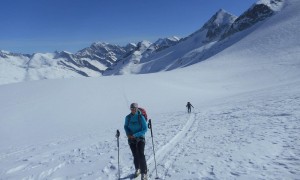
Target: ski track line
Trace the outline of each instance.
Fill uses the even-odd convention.
[[[184,156],[186,152],[189,148],[189,145],[185,143],[184,145],[181,143],[177,143],[168,154],[169,155],[164,156],[162,160],[159,162],[165,162],[160,166],[164,169],[163,171],[164,173],[158,178],[164,179],[168,178],[172,178],[172,170],[175,171],[181,171],[178,169],[173,170],[173,165],[178,158],[180,156]],[[193,118],[194,120],[191,125],[189,129],[185,133],[184,139],[185,139],[190,142],[190,141],[194,141],[195,134],[196,134],[199,128],[198,123],[199,125],[199,121],[197,121],[197,113],[194,113],[194,117]]]
[[[175,150],[177,154],[179,154],[181,150],[180,148],[175,148],[182,139],[188,134],[189,134],[193,124],[195,123],[195,114],[193,113],[191,114],[190,114],[189,118],[185,126],[181,129],[179,133],[178,133],[165,145],[156,151],[156,161],[158,166],[158,162],[162,162],[163,159],[167,159],[166,156],[171,156],[169,155],[171,151]],[[148,168],[150,173],[149,174],[150,177],[154,176],[155,171],[154,156],[152,156],[147,160]],[[170,160],[168,163],[171,165],[174,160]],[[169,165],[166,166],[169,167]]]
[[[0,156],[0,160],[2,160],[11,157],[9,156],[13,156],[19,154],[23,154],[29,152],[33,152],[31,151],[35,150],[35,147],[32,146],[22,149],[12,152],[6,153],[2,153]]]
[[[54,167],[44,171],[40,173],[40,174],[38,178],[39,179],[44,179],[51,178],[52,175],[57,171],[62,168],[66,166],[66,165],[65,161],[64,163],[61,163]]]

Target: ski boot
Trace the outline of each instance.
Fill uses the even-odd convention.
[[[147,179],[147,174],[142,174],[141,176],[141,180],[147,180],[148,178]]]
[[[137,169],[134,174],[134,178],[138,177],[141,173],[140,169]]]

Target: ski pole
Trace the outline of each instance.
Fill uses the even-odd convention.
[[[120,172],[119,159],[119,138],[120,134],[119,130],[117,130],[116,135],[117,140],[118,154],[118,176],[119,178],[117,179],[120,179]]]
[[[156,176],[155,180],[156,179],[160,179],[158,177],[156,164],[156,160],[154,146],[153,136],[152,127],[151,119],[149,119],[148,127],[151,131],[152,143],[153,151],[155,164]]]

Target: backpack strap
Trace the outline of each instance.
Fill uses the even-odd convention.
[[[142,114],[141,116],[141,112],[142,111],[138,110],[138,120],[142,130],[142,125],[141,118]]]

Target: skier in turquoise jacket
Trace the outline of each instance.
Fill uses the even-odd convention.
[[[134,160],[135,172],[134,176],[137,177],[141,172],[142,176],[141,178],[146,180],[147,178],[147,166],[145,157],[144,153],[145,145],[145,134],[147,131],[147,124],[145,119],[141,112],[139,111],[137,103],[132,103],[130,106],[131,113],[130,114],[126,116],[125,121],[124,129],[125,129],[128,140],[129,145],[132,152],[133,158]]]

